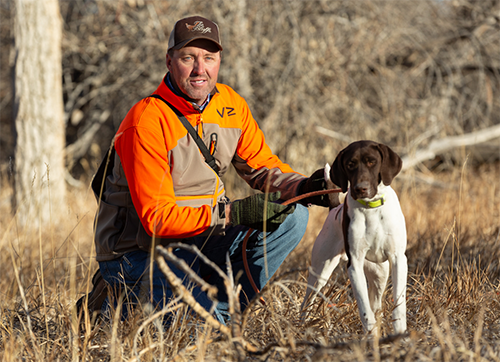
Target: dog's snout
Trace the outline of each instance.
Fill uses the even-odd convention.
[[[356,192],[358,193],[362,193],[367,192],[368,188],[368,184],[367,182],[365,183],[356,185],[355,188]]]
[[[368,181],[362,181],[364,182],[360,182],[353,186],[353,190],[357,198],[364,198],[369,197],[370,191],[370,185]]]

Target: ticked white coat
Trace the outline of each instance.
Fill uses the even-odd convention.
[[[371,176],[360,176],[347,172],[345,176],[350,184],[344,203],[331,210],[313,246],[310,271],[308,278],[308,285],[302,308],[306,308],[313,286],[318,291],[325,285],[342,257],[348,259],[348,273],[365,332],[373,331],[376,326],[375,313],[381,309],[383,296],[392,266],[393,299],[395,306],[393,313],[393,326],[396,333],[406,332],[406,301],[407,261],[405,253],[407,241],[405,221],[397,195],[390,185],[381,180],[371,192],[364,179]],[[329,180],[334,171],[325,165],[325,179]],[[335,172],[341,172],[345,168],[337,166]],[[357,166],[362,167],[362,155]],[[396,166],[396,174],[402,166]],[[353,162],[349,159],[338,162]]]

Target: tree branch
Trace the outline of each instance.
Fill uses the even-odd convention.
[[[403,163],[403,170],[411,168],[424,161],[432,159],[437,155],[445,152],[453,148],[474,145],[493,139],[500,137],[500,125],[496,125],[478,131],[458,136],[452,136],[432,141],[426,149],[417,150],[414,155],[407,155],[402,157]]]

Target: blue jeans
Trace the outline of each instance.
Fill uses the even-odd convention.
[[[161,309],[174,295],[158,265],[153,261],[152,282],[149,278],[150,254],[145,251],[140,250],[127,253],[121,257],[110,261],[99,262],[102,275],[106,282],[116,289],[126,290],[127,305],[133,305],[140,302],[141,296],[152,302],[156,308]],[[247,244],[247,256],[249,268],[253,279],[259,290],[263,288],[289,254],[298,244],[304,235],[308,219],[308,211],[306,207],[297,204],[294,212],[288,216],[276,231],[266,233],[264,241],[264,233],[253,229]],[[226,254],[229,253],[234,276],[242,275],[236,282],[242,285],[242,291],[240,295],[241,310],[243,311],[256,294],[252,287],[244,270],[242,254],[242,243],[249,229],[241,225],[227,228],[225,235],[220,235],[209,237],[197,237],[185,240],[186,243],[193,244],[199,248],[205,256],[226,272]],[[228,307],[228,300],[222,278],[214,271],[193,254],[183,249],[176,249],[172,252],[179,258],[184,259],[199,276],[218,288],[218,301],[214,311],[215,317],[222,323],[226,323],[229,318]],[[183,282],[186,287],[192,288],[192,293],[198,303],[208,311],[212,310],[213,303],[203,291],[197,286],[192,286],[188,277],[171,263],[167,262],[170,268]],[[109,308],[109,303],[105,302],[103,306],[104,314]],[[125,318],[128,311],[125,307],[121,317]]]

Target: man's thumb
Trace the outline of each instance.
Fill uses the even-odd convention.
[[[279,191],[277,192],[276,192],[268,194],[268,201],[270,202],[274,202],[280,199],[281,195],[281,192]]]

